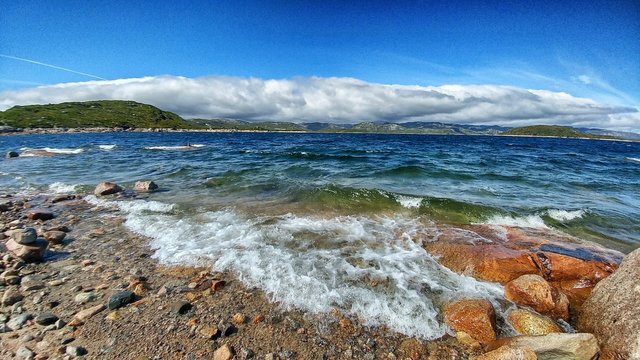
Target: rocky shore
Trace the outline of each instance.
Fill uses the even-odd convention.
[[[505,285],[505,302],[510,309],[507,320],[497,319],[495,305],[484,299],[453,299],[443,306],[443,319],[452,329],[452,335],[435,341],[423,341],[392,332],[384,327],[364,327],[362,319],[344,316],[338,309],[326,315],[311,315],[273,303],[261,290],[244,286],[233,274],[209,268],[167,267],[154,260],[146,238],[131,232],[124,226],[122,214],[113,209],[95,207],[76,195],[45,195],[23,196],[4,194],[0,200],[0,357],[22,359],[233,359],[594,359],[601,353],[601,359],[631,359],[640,357],[640,320],[633,306],[640,298],[638,251],[632,253],[617,272],[622,254],[563,236],[553,239],[515,228],[502,237],[487,228],[473,228],[487,241],[472,246],[460,242],[454,230],[445,231],[438,241],[425,243],[425,248],[452,270]],[[135,189],[125,190],[113,183],[102,183],[96,189],[96,195],[111,198],[148,197],[155,183],[137,183]],[[503,336],[505,327],[519,336]]]

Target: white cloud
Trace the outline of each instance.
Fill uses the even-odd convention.
[[[153,77],[57,84],[0,93],[0,110],[16,105],[38,104],[105,99],[124,99],[148,103],[188,118],[199,117],[203,118],[224,117],[251,120],[279,120],[301,122],[315,121],[345,123],[364,121],[436,121],[462,123],[507,125],[546,124],[584,125],[614,129],[639,130],[640,126],[637,109],[603,104],[587,98],[574,97],[566,93],[493,85],[446,85],[434,87],[377,84],[350,78],[318,78],[270,79],[227,77],[214,77],[190,78],[171,76]]]

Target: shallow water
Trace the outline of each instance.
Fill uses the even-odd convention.
[[[437,311],[438,303],[453,297],[472,295],[491,299],[499,309],[502,303],[500,286],[476,281],[450,272],[422,249],[417,239],[437,239],[437,224],[482,223],[556,229],[627,252],[640,244],[640,143],[566,139],[459,136],[245,133],[118,133],[110,134],[73,134],[0,137],[0,150],[5,152],[24,148],[58,150],[60,156],[19,158],[0,162],[0,186],[7,192],[34,191],[63,192],[91,190],[99,181],[110,180],[129,186],[137,180],[152,179],[163,189],[146,200],[110,202],[88,198],[100,206],[119,206],[127,215],[128,227],[151,238],[156,258],[169,263],[203,264],[234,271],[247,285],[263,288],[277,301],[313,312],[326,312],[336,307],[371,324],[384,324],[397,331],[427,339],[441,336],[446,330]]]

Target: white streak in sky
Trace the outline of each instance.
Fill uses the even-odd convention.
[[[78,71],[58,66],[37,61],[18,57],[13,56],[4,54],[0,54],[0,57],[15,60],[26,62],[43,66],[72,73],[81,75],[101,80],[106,80],[106,79],[98,76]]]

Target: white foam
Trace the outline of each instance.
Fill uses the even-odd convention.
[[[397,195],[396,199],[402,206],[410,209],[413,208],[419,208],[421,204],[423,199],[418,197],[413,197],[402,195]]]
[[[189,144],[191,145],[171,146],[150,146],[144,147],[144,149],[149,150],[186,150],[205,147],[207,145],[201,144]]]
[[[151,205],[144,201],[137,200],[129,202],[116,202],[118,207],[126,212],[126,225],[134,231],[151,238],[151,247],[156,250],[154,257],[167,264],[210,265],[217,271],[229,270],[235,272],[247,286],[261,288],[276,301],[314,313],[326,313],[337,307],[347,314],[357,316],[368,325],[383,324],[396,331],[424,339],[432,339],[442,337],[449,328],[441,322],[436,299],[440,300],[469,296],[493,299],[501,297],[502,289],[499,285],[480,282],[472,278],[456,274],[441,265],[412,239],[412,234],[424,227],[418,221],[401,218],[376,218],[345,216],[326,219],[291,215],[272,217],[248,217],[231,210],[198,213],[187,217],[178,213],[173,214],[167,204]],[[96,204],[105,205],[111,204],[91,196],[87,200]],[[161,213],[144,213],[141,209],[159,209]]]
[[[60,154],[79,154],[85,151],[84,150],[79,148],[77,149],[67,148],[52,148],[46,147],[41,150],[44,150],[48,152]]]
[[[107,201],[99,198],[94,195],[89,195],[84,198],[84,200],[93,205],[105,207],[116,207],[121,210],[129,213],[133,213],[137,214],[145,212],[167,213],[174,209],[174,204],[167,204],[155,201],[136,200],[126,201]]]
[[[49,185],[49,190],[54,193],[64,194],[69,193],[74,193],[76,188],[79,184],[67,184],[60,182],[55,182]]]
[[[547,215],[552,218],[558,221],[564,222],[569,221],[583,217],[586,211],[581,209],[579,210],[570,211],[555,209],[547,210]]]
[[[111,144],[107,145],[98,145],[98,148],[102,150],[112,150],[116,148],[118,146],[115,144]]]
[[[537,215],[532,215],[517,217],[506,215],[494,215],[490,217],[490,218],[483,222],[483,224],[498,225],[506,226],[523,227],[544,229],[548,229],[548,226],[544,222],[541,216]]]
[[[640,158],[628,157],[626,157],[626,159],[634,162],[639,162],[640,164]]]

